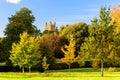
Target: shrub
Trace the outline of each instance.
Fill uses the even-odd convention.
[[[108,72],[117,72],[118,70],[114,67],[109,67]]]

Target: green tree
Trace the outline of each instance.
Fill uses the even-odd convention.
[[[24,68],[29,68],[29,71],[31,71],[31,67],[35,65],[40,57],[39,53],[38,55],[38,50],[39,46],[37,41],[36,41],[34,37],[30,36],[27,32],[24,32],[24,33],[20,35],[20,39],[19,43],[13,43],[12,48],[11,52],[10,50],[11,56],[10,54],[10,59],[14,66],[18,66],[17,65],[21,68],[22,68],[23,73],[24,72]]]
[[[46,56],[44,56],[42,62],[42,66],[44,69],[45,74],[47,72],[45,71],[49,68],[49,64],[47,64],[47,60]]]
[[[20,39],[19,35],[25,31],[27,31],[29,35],[30,34],[35,35],[39,33],[39,31],[36,27],[36,26],[33,25],[34,20],[35,22],[35,18],[32,14],[32,11],[26,8],[21,8],[20,10],[15,13],[15,14],[8,18],[9,22],[7,26],[4,31],[5,36],[7,36],[3,39],[2,43],[4,43],[4,45],[3,45],[5,49],[2,50],[4,50],[4,54],[7,56],[4,58],[8,60],[9,58],[10,53],[8,52],[10,51],[12,47],[12,43],[14,42],[18,42]]]
[[[96,19],[92,20],[92,23],[90,27],[89,28],[89,37],[84,40],[86,41],[82,44],[79,57],[80,58],[83,56],[81,55],[86,55],[84,59],[88,60],[92,60],[93,62],[93,66],[95,66],[99,64],[97,63],[101,63],[101,76],[103,76],[104,68],[104,63],[108,61],[107,60],[111,50],[110,47],[112,45],[113,39],[113,28],[111,24],[110,25],[111,19],[110,15],[109,17],[110,11],[109,7],[108,9],[104,8],[100,8],[100,19],[94,18]]]
[[[3,38],[0,38],[0,62],[3,62],[4,60],[4,55],[5,57],[3,49],[4,47],[3,48],[3,43],[2,42]]]
[[[5,29],[4,33],[5,33],[6,36],[17,36],[18,37],[20,33],[24,33],[22,32],[27,31],[29,33],[34,34],[35,33],[35,29],[36,27],[32,24],[35,20],[35,18],[32,14],[32,11],[26,8],[22,8],[17,12],[15,13],[17,14],[10,16],[12,17],[7,18],[9,19],[9,23]]]
[[[64,57],[60,60],[65,63],[69,66],[69,71],[70,73],[70,68],[72,63],[76,61],[76,58],[74,52],[75,54],[75,42],[73,38],[73,36],[71,36],[70,40],[71,38],[69,45],[65,45],[65,48],[61,47],[63,48],[61,48],[64,53]]]
[[[77,53],[79,50],[81,45],[84,41],[85,37],[89,36],[88,35],[88,25],[86,23],[80,22],[78,23],[68,25],[67,24],[65,28],[63,25],[63,29],[60,30],[60,34],[59,32],[61,38],[65,44],[68,44],[70,40],[70,36],[73,35],[76,42],[76,47],[75,45],[76,49],[74,50],[76,50],[75,54],[77,55],[79,53]]]

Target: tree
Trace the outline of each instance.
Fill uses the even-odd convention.
[[[37,41],[36,41],[34,37],[30,36],[27,32],[24,32],[24,33],[20,35],[20,39],[19,43],[13,43],[12,48],[13,49],[9,52],[11,53],[9,60],[10,59],[14,66],[18,66],[17,65],[21,68],[22,68],[23,73],[24,72],[24,68],[29,68],[29,71],[31,71],[31,67],[35,65],[36,63],[37,65],[37,62],[40,57],[39,53],[38,55],[38,50],[39,46]]]
[[[47,72],[45,71],[49,68],[49,64],[47,64],[47,58],[45,57],[43,57],[42,64],[43,69],[44,67],[44,72]]]
[[[62,27],[64,28],[60,30],[60,34],[59,34],[62,40],[65,44],[68,44],[70,40],[70,36],[73,35],[76,42],[76,49],[74,50],[76,50],[75,54],[77,55],[81,45],[84,41],[85,37],[89,36],[88,35],[88,25],[86,23],[80,22],[78,23],[66,25],[66,27]]]
[[[47,60],[48,65],[49,63],[49,68],[53,68],[55,64],[56,60],[55,59],[54,54],[50,49],[49,45],[48,47],[48,42],[46,42],[46,40],[45,35],[43,36],[38,40],[39,42],[39,53],[40,53],[42,58],[39,60],[43,60],[43,57],[46,56]],[[38,65],[40,65],[37,67],[42,67],[42,65],[40,61]]]
[[[115,32],[116,27],[119,27],[115,25],[117,24],[114,24],[113,27],[113,31],[114,31],[112,36],[113,38],[113,39],[112,43],[110,47],[111,51],[108,57],[110,62],[109,61],[109,65],[111,65],[111,67],[120,65],[120,32],[118,31],[119,32]]]
[[[120,53],[119,54],[120,50],[120,37],[119,39],[120,35],[120,8],[119,10],[120,6],[120,5],[118,5],[113,7],[112,8],[110,14],[111,19],[112,17],[111,23],[113,26],[114,30],[113,39],[114,37],[113,45],[111,45],[111,52],[109,56],[110,60],[111,61],[112,61],[114,65],[120,65],[120,55],[119,57]]]
[[[5,57],[3,49],[4,49],[2,41],[3,41],[3,38],[0,38],[0,62],[4,62]]]
[[[65,48],[61,47],[63,48],[61,48],[64,53],[64,56],[61,60],[61,61],[66,63],[69,67],[69,73],[70,71],[70,67],[72,63],[76,61],[75,54],[74,55],[75,51],[75,42],[73,38],[73,36],[71,36],[70,40],[71,38],[69,45],[65,45]]]
[[[35,18],[32,14],[32,11],[26,8],[22,8],[17,12],[15,13],[17,14],[10,16],[12,17],[7,18],[9,19],[9,23],[5,29],[4,33],[5,33],[6,36],[13,36],[13,35],[18,37],[20,33],[24,33],[22,32],[27,31],[29,33],[34,34],[35,33],[35,29],[36,27],[32,24],[35,20]]]
[[[110,14],[110,15],[112,19],[111,23],[116,26],[114,30],[114,34],[118,34],[120,31],[120,16],[119,18],[120,12],[120,8],[119,10],[120,6],[120,5],[116,5],[118,6],[112,7]]]
[[[29,32],[28,33],[28,34],[35,35],[39,33],[39,31],[36,27],[36,26],[33,25],[34,20],[35,22],[35,18],[32,14],[32,11],[26,8],[21,8],[20,10],[15,13],[15,14],[8,18],[9,22],[9,23],[5,29],[4,33],[6,37],[4,38],[2,43],[4,43],[4,48],[6,48],[2,50],[4,50],[4,54],[7,56],[4,58],[8,60],[9,58],[10,53],[8,52],[10,51],[12,47],[12,43],[14,42],[18,42],[20,39],[19,35],[25,31]]]
[[[44,35],[43,39],[44,37],[44,41],[46,44],[48,48],[49,46],[49,48],[53,54],[54,57],[57,58],[62,58],[63,56],[63,52],[61,51],[61,47],[63,44],[62,45],[62,40],[60,39],[59,34],[54,32],[54,33]]]
[[[93,61],[93,65],[98,65],[99,62],[101,65],[101,76],[103,76],[104,68],[104,63],[108,61],[107,60],[111,50],[109,49],[113,42],[113,28],[111,24],[110,25],[111,19],[110,15],[109,17],[110,11],[109,7],[108,9],[104,8],[101,8],[100,11],[100,19],[96,19],[96,18],[93,20],[91,21],[93,22],[91,26],[89,28],[89,37],[84,40],[86,41],[82,44],[79,57],[79,58],[83,57],[80,55],[86,55],[84,59],[88,60],[92,60]]]

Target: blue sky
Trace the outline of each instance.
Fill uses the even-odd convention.
[[[34,17],[35,15],[36,21],[34,23],[38,28],[39,29],[42,31],[44,30],[44,23],[46,22],[53,21],[53,22],[55,21],[58,27],[61,25],[72,24],[78,22],[85,22],[89,24],[90,23],[90,19],[94,18],[92,17],[97,17],[99,14],[99,8],[102,6],[107,6],[112,5],[110,6],[118,5],[120,2],[120,0],[0,0],[0,37],[3,36],[4,36],[4,34],[3,32],[5,28],[8,23],[8,17],[11,17],[11,15],[14,15],[17,10],[18,12],[20,8],[25,7],[31,10],[32,10]]]

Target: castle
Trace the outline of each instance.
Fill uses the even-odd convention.
[[[56,29],[56,22],[51,23],[53,22],[46,22],[45,25],[45,30],[51,31],[55,31]]]

